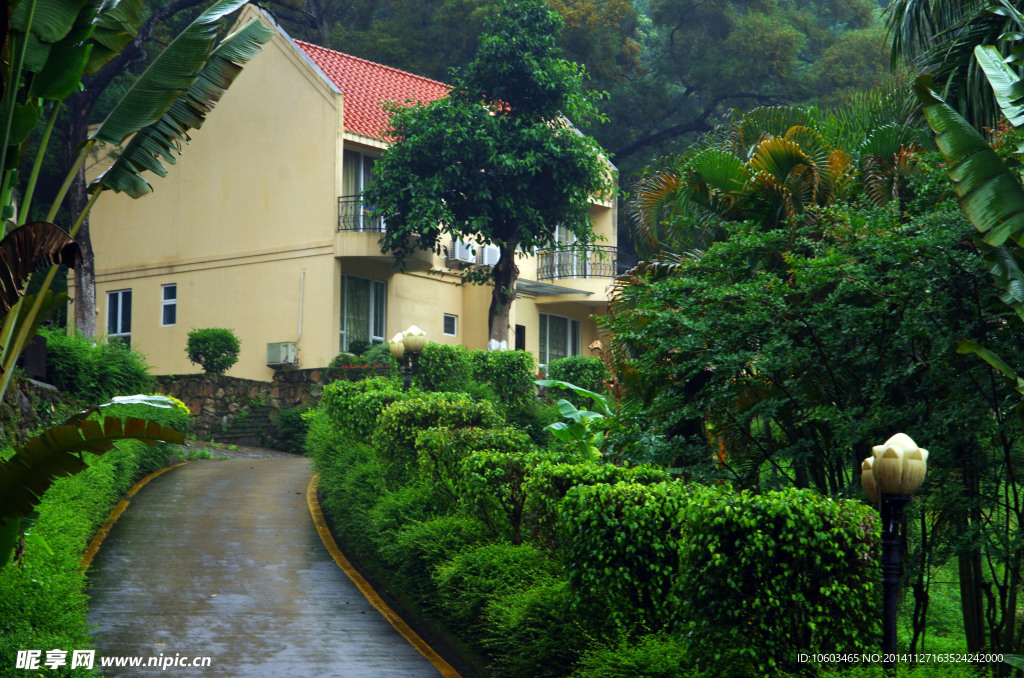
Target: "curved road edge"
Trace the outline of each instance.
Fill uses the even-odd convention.
[[[388,605],[342,553],[328,527],[319,503],[317,494],[319,475],[315,474],[307,487],[306,498],[313,521],[321,540],[334,560],[370,603],[388,620],[390,624],[438,670],[444,678],[461,678],[460,674],[452,667],[397,614]]]

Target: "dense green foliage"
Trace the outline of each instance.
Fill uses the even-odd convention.
[[[577,355],[555,360],[547,365],[547,376],[551,379],[570,383],[587,390],[597,393],[603,393],[607,391],[606,385],[610,380],[612,375],[603,361],[598,358]],[[593,404],[590,399],[570,391],[560,391],[557,397],[566,399],[578,408],[587,409],[591,408]]]
[[[205,373],[219,375],[223,374],[237,362],[240,349],[240,341],[232,330],[223,328],[207,328],[205,329],[194,329],[189,332],[187,340],[186,352],[190,361],[202,367]]]
[[[458,634],[493,669],[509,677],[568,676],[628,675],[661,648],[668,654],[650,665],[650,675],[669,675],[670,667],[699,670],[701,657],[719,654],[741,677],[765,675],[766,667],[790,665],[799,642],[818,642],[824,647],[871,642],[875,634],[862,598],[874,596],[874,561],[865,553],[877,543],[868,509],[852,502],[831,502],[805,492],[742,496],[727,489],[702,490],[673,480],[659,467],[628,468],[584,460],[559,449],[538,449],[522,431],[507,426],[491,404],[474,401],[463,393],[401,393],[391,381],[330,384],[322,404],[310,414],[307,449],[321,478],[321,501],[348,551],[404,601]],[[793,622],[754,660],[730,649],[750,647],[736,638],[754,624],[761,635],[773,616],[784,615]],[[699,612],[714,575],[727,603],[748,614],[739,620]],[[638,648],[614,660],[615,648],[626,643]],[[684,633],[699,626],[706,637],[699,641]],[[776,549],[775,558],[758,557],[768,548]],[[717,567],[707,576],[708,562]]]
[[[79,334],[69,334],[61,328],[44,328],[40,332],[47,340],[47,381],[64,393],[87,404],[100,404],[108,401],[114,396],[148,392],[151,388],[152,381],[144,357],[121,342],[97,343]]]
[[[308,411],[308,407],[299,406],[278,411],[276,421],[277,434],[280,448],[295,453],[301,453],[303,448],[309,425],[303,415]]]

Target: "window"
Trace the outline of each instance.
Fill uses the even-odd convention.
[[[131,323],[131,302],[132,290],[109,291],[107,299],[107,339],[116,339],[130,345]]]
[[[340,342],[340,351],[347,352],[354,341],[361,340],[368,341],[372,344],[383,343],[385,339],[386,301],[386,282],[351,276],[342,275]]]
[[[443,333],[447,336],[457,336],[457,316],[450,314],[444,314],[443,321]]]
[[[546,367],[552,361],[572,355],[580,355],[580,322],[574,319],[541,313],[539,317],[540,336],[539,361],[542,371],[546,372]]]
[[[162,292],[161,311],[161,324],[163,327],[176,325],[176,307],[177,303],[176,290],[176,284],[166,284],[161,287]]]
[[[383,231],[383,223],[379,218],[375,218],[373,207],[363,206],[361,194],[372,181],[372,169],[376,158],[357,151],[345,148],[343,158],[342,195],[340,202],[339,230],[376,231]]]

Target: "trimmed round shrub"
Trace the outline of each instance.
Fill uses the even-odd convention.
[[[406,478],[417,465],[416,440],[421,431],[433,427],[463,428],[468,427],[491,428],[501,426],[503,419],[490,402],[474,402],[468,395],[461,393],[425,393],[418,396],[395,402],[386,408],[377,419],[373,441],[388,464],[394,479]]]
[[[413,377],[413,383],[422,390],[437,392],[443,391],[452,392],[463,392],[470,381],[472,372],[469,353],[463,346],[432,343],[426,345],[419,358]]]
[[[240,350],[240,341],[232,330],[223,328],[207,328],[205,329],[194,329],[188,333],[186,352],[190,361],[202,367],[206,374],[222,375],[237,362]]]
[[[368,440],[374,431],[377,418],[385,408],[395,402],[408,397],[397,383],[387,378],[372,378],[358,382],[338,381],[325,385],[319,406],[333,423],[356,440]]]

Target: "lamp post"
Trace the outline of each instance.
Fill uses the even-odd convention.
[[[881,445],[872,447],[872,456],[862,461],[862,486],[871,503],[881,502],[882,538],[883,628],[883,666],[888,673],[894,668],[893,656],[896,651],[896,624],[898,587],[899,583],[901,526],[904,508],[910,497],[921,485],[926,474],[928,451],[918,447],[910,437],[899,432]]]
[[[404,392],[410,389],[412,376],[419,356],[428,341],[425,332],[413,324],[405,331],[395,335],[389,343],[390,352],[402,366],[402,370],[404,378]]]

